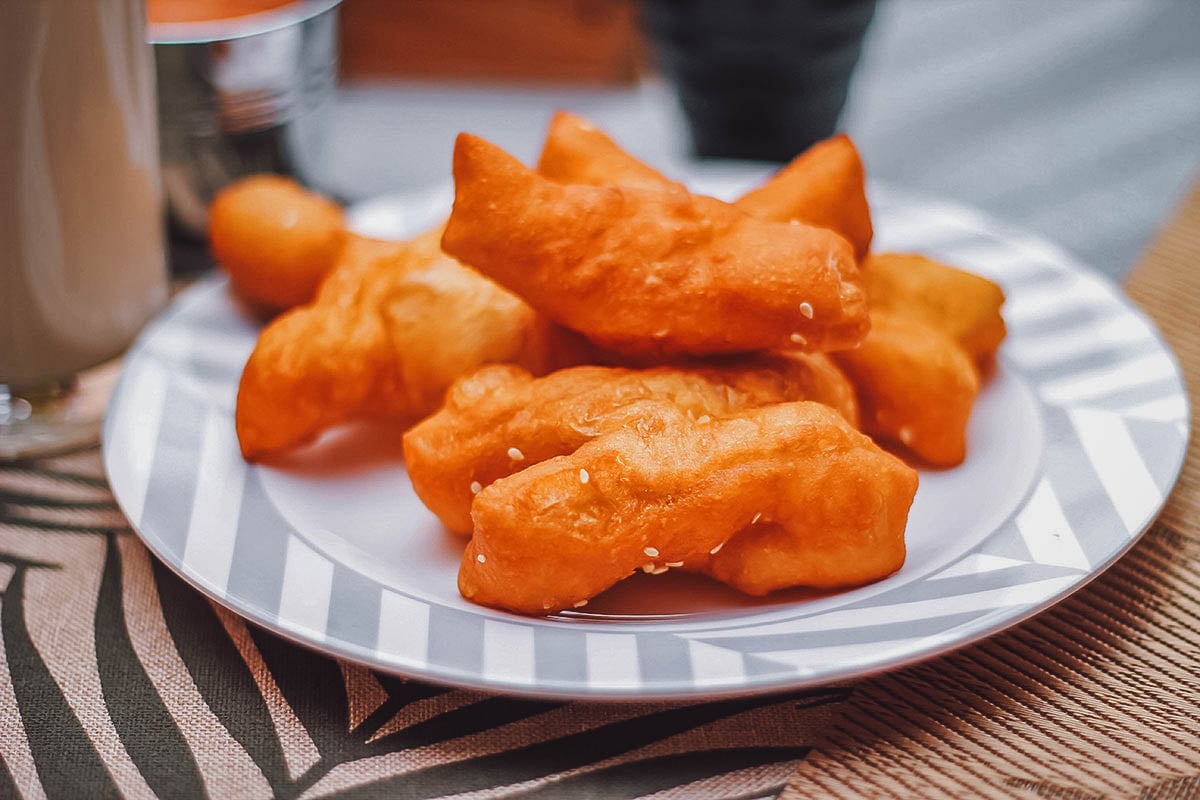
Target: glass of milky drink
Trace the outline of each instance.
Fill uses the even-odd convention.
[[[118,358],[148,319],[166,302],[167,290],[157,134],[154,60],[145,38],[144,8],[135,0],[0,0],[4,45],[0,52],[5,77],[0,83],[0,426],[0,461],[74,448],[96,442]]]

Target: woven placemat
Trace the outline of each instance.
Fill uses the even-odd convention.
[[[685,704],[656,702],[609,704],[529,700],[408,681],[320,655],[271,635],[202,597],[152,556],[129,528],[107,487],[98,449],[0,466],[0,798],[273,798],[620,798],[644,797],[709,800],[775,798],[850,691],[843,687]]]
[[[942,658],[858,684],[837,719],[825,730],[781,797],[1113,797],[1200,798],[1200,444],[1194,416],[1200,389],[1200,184],[1129,276],[1126,291],[1155,321],[1177,355],[1187,380],[1193,411],[1190,446],[1180,479],[1162,514],[1140,542],[1112,568],[1062,604],[1007,633]]]

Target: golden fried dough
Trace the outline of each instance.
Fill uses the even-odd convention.
[[[853,245],[856,256],[861,259],[867,253],[873,234],[870,210],[866,196],[864,168],[856,147],[848,136],[840,134],[813,145],[763,184],[737,200],[735,205],[750,214],[763,219],[785,222],[795,220],[805,224],[832,229],[843,236]]]
[[[903,531],[917,484],[917,473],[849,426],[836,412],[813,402],[774,404],[721,419],[696,420],[664,403],[660,414],[590,441],[570,455],[555,457],[501,479],[479,492],[473,505],[474,536],[465,550],[459,573],[459,590],[472,601],[527,614],[544,614],[579,605],[641,568],[653,572],[707,562],[711,553],[754,522],[780,525],[803,546],[794,581],[784,584],[772,575],[771,584],[834,587],[859,584],[886,576],[901,567],[905,554]],[[729,577],[751,587],[759,585],[752,573]]]
[[[440,251],[440,236],[443,229],[439,226],[407,240],[402,241],[380,240],[349,233],[334,267],[318,289],[315,302],[319,304],[348,306],[363,302],[373,302],[381,295],[389,292],[392,278],[431,263],[442,257]]]
[[[289,310],[272,321],[261,333],[240,379],[235,416],[236,431],[244,459],[255,462],[313,439],[325,429],[357,417],[372,390],[376,376],[389,369],[390,351],[381,319],[376,314],[359,314],[356,308],[309,306]]]
[[[538,175],[489,142],[464,133],[458,137],[454,157],[456,201],[441,244],[447,252],[514,291],[552,319],[618,351],[640,353],[717,354],[769,348],[820,351],[849,347],[861,339],[870,323],[852,250],[843,238],[825,229],[760,221],[718,200],[677,192],[557,184]]]
[[[904,559],[902,544],[911,498],[908,503],[893,503],[888,496],[861,485],[859,493],[838,496],[843,505],[832,502],[814,502],[804,529],[761,520],[745,527],[731,538],[716,554],[697,561],[694,569],[749,595],[762,596],[778,590],[797,587],[831,588],[876,580],[895,570],[880,571],[857,580],[846,580],[847,569],[853,569],[844,560],[862,557],[855,550],[882,546],[886,552],[900,540],[897,569]],[[859,541],[848,542],[838,537],[837,531],[847,532]],[[914,494],[918,476],[912,470],[911,477]],[[899,483],[901,471],[889,464]],[[807,535],[812,530],[821,531],[827,535]],[[876,558],[887,555],[870,553]]]
[[[1005,298],[1002,288],[986,278],[938,262],[918,254],[887,253],[870,255],[862,269],[872,307],[915,316],[958,342],[978,365],[985,366],[991,363],[1006,334],[1006,327],[1000,311]]]
[[[833,358],[844,370],[858,389],[863,430],[873,436],[903,445],[916,455],[933,465],[954,467],[965,458],[967,425],[980,382],[978,371],[965,351],[944,333],[912,316],[879,310],[872,312],[872,329],[860,347],[833,354]]]
[[[354,239],[346,249],[343,261],[322,287],[316,303],[289,311],[265,327],[243,371],[237,400],[236,425],[243,456],[255,461],[306,442],[334,425],[361,418],[393,418],[412,422],[437,408],[452,381],[486,363],[512,361],[540,373],[580,360],[578,337],[553,325],[512,294],[439,252],[436,231],[403,244]]]
[[[672,181],[651,167],[621,149],[608,135],[585,120],[569,112],[559,111],[553,116],[536,170],[545,177],[563,183],[594,185],[614,185],[655,190],[688,191],[682,184]]]
[[[965,458],[966,427],[981,377],[974,367],[987,369],[1006,333],[1000,309],[1005,297],[1000,287],[990,281],[918,255],[872,254],[864,259],[861,269],[871,307],[872,332],[859,348],[838,353],[835,358],[858,388],[865,430],[878,438],[904,444],[910,451],[934,465],[955,466]],[[859,258],[866,253],[873,235],[861,161],[852,142],[846,136],[836,136],[809,149],[762,186],[735,202],[740,209],[767,219],[795,219],[832,228],[854,243]]]
[[[844,372],[828,354],[811,354],[791,352],[762,353],[734,362],[711,361],[707,364],[693,363],[688,368],[716,381],[723,383],[748,396],[762,398],[761,404],[767,402],[767,398],[778,397],[782,401],[810,400],[834,409],[854,428],[859,427],[860,415],[855,388]]]
[[[697,420],[775,402],[810,399],[831,405],[855,425],[858,414],[852,388],[845,376],[823,355],[762,357],[727,368],[658,368],[642,370],[587,366],[564,369],[539,379],[513,365],[486,366],[453,384],[441,409],[408,431],[404,438],[405,463],[415,492],[449,529],[463,534],[471,532],[470,508],[475,493],[496,480],[555,456],[569,454],[589,440],[626,426],[637,427],[658,415],[663,402]]]
[[[214,257],[229,275],[234,292],[252,304],[270,311],[285,309],[310,301],[321,281],[335,265],[345,237],[342,211],[335,202],[302,188],[296,181],[275,175],[255,175],[240,180],[222,189],[213,200],[209,214],[209,239]]]

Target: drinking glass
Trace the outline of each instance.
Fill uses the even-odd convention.
[[[0,0],[3,44],[0,53],[0,311],[0,459],[10,460],[94,443],[117,370],[113,363],[167,297],[156,117],[154,60],[146,40],[142,2],[127,0]]]

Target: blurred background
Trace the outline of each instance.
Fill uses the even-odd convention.
[[[803,105],[797,86],[750,73],[737,59],[764,58],[782,71],[821,71],[838,59],[849,69],[858,57],[839,124],[859,144],[870,178],[930,195],[958,200],[1049,238],[1115,279],[1123,275],[1194,178],[1200,163],[1200,4],[1194,0],[857,0],[793,0],[732,3],[698,0],[343,0],[338,21],[340,68],[324,136],[303,156],[303,177],[343,200],[354,201],[400,190],[421,193],[447,182],[454,134],[465,129],[489,138],[529,162],[536,158],[551,111],[565,107],[590,118],[636,155],[679,176],[696,150],[678,89],[680,76],[695,120],[694,92],[712,92],[720,109],[754,96],[757,103],[738,107],[743,123],[724,155],[762,157],[752,145],[756,125],[743,122],[761,115],[763,136],[774,111]],[[864,38],[843,32],[852,21],[823,19],[852,6],[867,25]],[[806,49],[826,47],[841,35],[841,55],[804,56]]]

